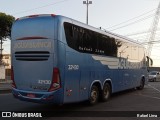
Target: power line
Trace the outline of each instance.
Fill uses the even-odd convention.
[[[0,38],[0,66],[3,65],[3,60],[2,62],[3,56],[2,52],[3,54],[3,44],[4,42],[2,41],[6,41],[1,37]]]
[[[143,31],[132,33],[130,33],[123,36],[133,36],[137,35],[146,34],[152,31],[150,30],[146,30],[148,31]],[[157,31],[158,33],[160,30],[160,28],[158,28]]]
[[[2,54],[8,54],[9,51],[3,50],[3,52],[6,52]]]
[[[159,41],[155,41],[143,42],[143,44],[155,44],[160,43],[160,39]]]
[[[63,0],[61,1],[60,1],[53,3],[42,6],[31,9],[25,10],[20,12],[14,13],[12,14],[14,15],[28,12],[32,11],[43,8],[57,4],[62,3],[70,0]]]
[[[110,29],[114,27],[118,26],[122,24],[124,24],[135,19],[136,19],[149,13],[156,10],[157,9],[152,9],[154,10],[151,10],[142,14],[138,16],[125,21],[120,23],[107,28],[105,29]]]
[[[160,50],[160,45],[159,46],[155,46],[153,47],[157,49],[158,47]]]
[[[155,15],[153,14],[150,15],[140,19],[128,24],[122,26],[111,30],[109,31],[115,31],[115,30],[123,28],[137,23],[143,21],[152,17],[153,16]]]
[[[149,44],[148,39],[148,37],[144,34],[142,35],[135,36],[133,37],[129,37],[131,38],[142,42],[142,43],[146,42],[144,43],[148,42]],[[160,44],[159,39],[160,41],[160,35],[158,34],[156,34],[154,42],[159,41],[155,44]],[[154,45],[154,47],[155,47],[155,46]],[[158,45],[158,47],[159,47],[159,46]]]

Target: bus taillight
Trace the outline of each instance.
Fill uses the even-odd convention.
[[[11,74],[12,86],[14,88],[16,88],[16,85],[14,79],[14,74],[13,65],[11,68]]]
[[[54,68],[53,71],[52,79],[52,83],[49,89],[49,91],[53,91],[59,89],[61,86],[60,80],[60,76],[59,69],[58,68]]]

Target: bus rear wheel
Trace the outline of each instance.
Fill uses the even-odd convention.
[[[143,79],[141,79],[140,84],[140,86],[136,88],[139,90],[142,90],[143,89],[145,84],[145,80]]]
[[[111,92],[111,87],[109,83],[105,83],[103,88],[101,98],[103,102],[105,102],[110,98]]]
[[[89,100],[89,104],[92,105],[96,104],[98,102],[99,94],[99,90],[97,86],[95,85],[93,85],[91,89]]]

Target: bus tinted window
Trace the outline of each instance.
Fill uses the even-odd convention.
[[[121,45],[121,42],[116,40],[116,39],[109,36],[103,35],[99,33],[81,27],[68,23],[65,22],[64,25],[65,33],[68,46],[80,52],[87,53],[102,55],[111,56],[117,57],[118,51],[118,47],[122,46]]]

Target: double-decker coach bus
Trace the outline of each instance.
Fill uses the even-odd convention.
[[[143,89],[144,86],[148,79],[147,72],[145,49],[142,44],[131,40],[116,34],[98,29],[66,17],[52,14],[53,15],[34,15],[20,18],[16,20],[12,27],[11,38],[12,68],[11,73],[13,93],[14,97],[24,101],[28,101],[40,103],[51,103],[60,104],[76,102],[88,100],[90,104],[94,104],[98,102],[98,100],[107,101],[111,94],[120,91],[133,88]]]

